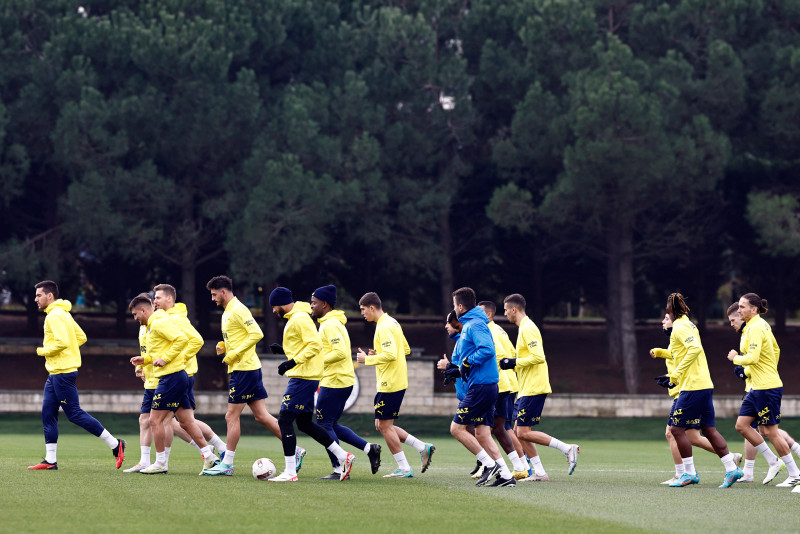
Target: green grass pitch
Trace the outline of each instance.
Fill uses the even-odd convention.
[[[538,448],[551,482],[519,484],[516,488],[478,488],[467,474],[474,464],[474,457],[441,430],[448,422],[440,418],[406,420],[407,429],[436,444],[432,467],[420,474],[418,453],[404,446],[415,473],[414,479],[382,479],[395,465],[385,447],[380,474],[371,476],[366,455],[358,453],[351,481],[341,482],[317,480],[332,470],[321,447],[306,437],[298,442],[309,450],[297,484],[260,482],[251,477],[251,464],[257,457],[272,457],[280,471],[283,465],[279,441],[259,430],[247,428],[236,454],[236,474],[232,477],[200,477],[201,459],[193,448],[175,440],[168,475],[144,476],[115,470],[110,452],[97,438],[75,431],[63,420],[58,472],[29,472],[25,467],[37,462],[43,453],[43,440],[35,417],[0,416],[0,508],[3,512],[0,532],[409,532],[449,532],[494,529],[499,532],[798,532],[800,495],[773,485],[737,484],[726,490],[718,489],[724,473],[718,458],[701,450],[694,455],[702,483],[685,488],[670,488],[658,484],[672,475],[671,460],[660,420],[553,420],[541,429],[582,446],[575,475],[567,476],[564,456],[554,449]],[[719,421],[733,452],[742,451],[742,442],[732,430],[732,421]],[[124,468],[138,461],[138,440],[134,431],[123,435],[130,445]],[[800,435],[800,425],[795,420],[783,422],[788,431]],[[756,463],[756,478],[763,477],[767,466],[762,458]],[[775,481],[786,478],[785,470]]]

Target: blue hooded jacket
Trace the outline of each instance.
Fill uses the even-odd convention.
[[[488,317],[481,307],[476,306],[458,318],[463,326],[460,338],[458,342],[458,351],[462,361],[466,361],[470,366],[468,385],[479,384],[497,384],[499,380],[499,372],[496,357],[494,342],[488,325],[489,321]]]
[[[451,363],[457,366],[460,366],[463,356],[460,351],[460,345],[459,341],[461,336],[460,332],[455,334],[456,335],[450,336],[456,343],[450,359]],[[455,380],[454,384],[456,391],[457,400],[463,400],[465,397],[468,389],[467,382],[463,380],[464,379],[460,377]]]

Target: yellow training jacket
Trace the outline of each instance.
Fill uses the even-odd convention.
[[[736,365],[748,366],[750,373],[750,383],[753,389],[758,390],[778,388],[783,386],[777,368],[780,354],[780,350],[775,339],[770,326],[759,314],[747,321],[740,343],[740,355],[734,357],[733,362]]]
[[[675,367],[669,375],[672,383],[676,384],[676,389],[683,391],[695,391],[714,388],[710,375],[705,354],[702,346],[697,328],[686,315],[674,320],[670,340],[669,350],[675,363]]]
[[[296,366],[285,373],[287,377],[311,380],[322,380],[324,363],[321,356],[322,344],[320,336],[310,315],[311,309],[309,302],[295,301],[291,311],[284,315],[288,321],[284,328],[283,339],[283,348],[287,359],[294,359]]]
[[[366,356],[365,365],[376,366],[376,373],[377,391],[388,393],[408,389],[408,379],[406,357],[411,351],[400,324],[386,313],[383,313],[377,322],[373,342],[375,354]]]
[[[154,376],[154,374],[152,363],[147,364],[143,364],[136,367],[142,369],[145,378],[144,385],[144,389],[156,389],[160,380]],[[140,352],[140,356],[146,357],[147,353],[146,342],[147,330],[147,326],[143,325],[140,325],[138,337]]]
[[[651,349],[657,358],[665,359],[666,366],[667,370],[666,374],[669,376],[676,367],[676,363],[669,349],[655,348]],[[680,387],[675,387],[667,390],[670,397],[677,398],[680,393]]]
[[[493,321],[489,321],[488,325],[491,332],[495,347],[496,357],[498,362],[504,358],[516,358],[516,353],[505,330]],[[499,368],[499,380],[498,385],[500,393],[507,392],[514,392],[518,391],[518,382],[514,369],[504,370]]]
[[[146,341],[147,353],[144,360],[145,364],[152,363],[160,358],[168,363],[162,367],[153,366],[153,376],[158,378],[185,370],[186,362],[183,356],[188,340],[181,330],[177,327],[164,310],[157,310],[148,318]]]
[[[261,362],[256,353],[256,345],[263,337],[263,333],[248,308],[234,296],[228,303],[222,316],[221,325],[225,355],[222,361],[228,365],[228,373],[235,371],[256,370],[262,367]]]
[[[188,340],[186,347],[183,354],[186,364],[186,371],[188,376],[192,376],[198,372],[197,354],[203,346],[203,338],[191,323],[188,317],[187,309],[184,303],[176,303],[173,307],[166,311],[168,315],[175,325],[187,336]]]
[[[355,385],[355,377],[350,338],[345,326],[347,320],[343,310],[332,310],[319,319],[319,332],[322,343],[322,350],[324,365],[323,377],[320,386],[332,388],[345,388]]]
[[[46,307],[45,312],[43,347],[37,347],[37,355],[45,357],[45,367],[49,374],[61,374],[75,372],[81,365],[81,358],[79,347],[87,341],[86,335],[70,314],[71,304],[68,300],[58,299]]]
[[[549,372],[545,357],[540,331],[533,321],[527,316],[520,322],[516,349],[517,357],[515,370],[519,381],[519,396],[531,396],[543,394],[550,394],[552,390],[549,381]]]

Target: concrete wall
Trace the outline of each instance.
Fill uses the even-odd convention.
[[[666,417],[672,400],[665,395],[612,395],[560,394],[556,393],[548,397],[544,417]],[[401,414],[448,416],[454,413],[457,401],[453,394],[434,394],[434,375],[431,360],[412,360],[408,362],[409,385],[401,410]],[[80,396],[82,407],[90,412],[138,413],[142,395],[141,391],[81,391]],[[37,413],[41,410],[42,390],[2,390],[0,394],[0,413],[17,412]],[[277,414],[284,389],[288,380],[276,374],[280,359],[263,359],[264,384],[269,394],[267,405],[269,412]],[[359,393],[357,401],[347,413],[372,413],[376,381],[374,368],[360,366],[356,371],[359,381]],[[223,414],[227,408],[227,395],[223,392],[199,392],[195,392],[198,407],[197,414]],[[733,419],[738,414],[741,403],[741,396],[716,396],[715,401],[716,416]],[[800,417],[800,396],[783,396],[782,415],[786,417]]]

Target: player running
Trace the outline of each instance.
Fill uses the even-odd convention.
[[[322,344],[322,353],[324,368],[315,409],[317,424],[323,427],[337,443],[341,440],[365,452],[368,456],[373,474],[377,473],[381,462],[381,445],[367,442],[349,428],[339,423],[347,400],[351,395],[355,381],[355,372],[352,357],[350,338],[345,326],[347,319],[343,311],[334,309],[337,299],[336,286],[327,285],[314,290],[311,299],[311,314],[319,323],[319,333]],[[334,455],[328,451],[334,469],[333,473],[321,478],[339,480],[343,468]]]
[[[276,287],[269,296],[269,303],[277,317],[287,319],[283,334],[283,343],[282,350],[288,359],[279,365],[278,373],[290,377],[281,405],[278,421],[282,437],[285,461],[285,471],[269,480],[273,482],[298,482],[295,459],[296,435],[293,422],[297,421],[297,428],[325,447],[327,451],[334,455],[341,468],[339,481],[348,479],[355,456],[345,451],[328,433],[324,428],[315,423],[312,416],[314,409],[314,396],[323,375],[324,362],[322,352],[323,345],[310,314],[311,310],[309,303],[300,301],[295,302],[289,289],[282,287]]]
[[[736,424],[736,430],[756,448],[769,463],[769,471],[762,484],[768,484],[781,469],[780,461],[786,466],[788,473],[787,479],[776,487],[792,487],[800,484],[800,472],[792,456],[789,446],[779,431],[780,411],[783,385],[777,370],[780,351],[769,324],[760,316],[767,312],[767,299],[761,299],[756,293],[748,293],[741,297],[738,304],[739,314],[745,322],[743,334],[740,343],[741,355],[734,350],[729,351],[728,358],[735,365],[748,366],[752,389],[745,396]],[[780,460],[772,452],[761,435],[750,425],[756,420],[772,443],[780,457]]]
[[[41,413],[44,431],[46,455],[39,464],[27,467],[31,470],[57,470],[58,415],[59,408],[63,409],[69,421],[103,440],[111,448],[118,470],[124,461],[125,440],[119,440],[109,433],[101,423],[81,408],[76,384],[78,369],[81,365],[81,357],[79,347],[87,341],[87,337],[70,313],[72,305],[69,301],[58,298],[59,294],[58,284],[47,279],[36,284],[35,301],[39,309],[45,311],[43,346],[36,348],[37,354],[45,358],[45,368],[49,374],[44,387]]]
[[[359,303],[362,316],[369,322],[376,322],[376,328],[373,340],[374,348],[367,354],[359,347],[357,354],[358,363],[370,366],[375,366],[377,391],[374,402],[376,428],[382,435],[398,466],[392,473],[386,474],[383,478],[411,478],[414,474],[402,449],[401,442],[409,445],[419,452],[421,460],[421,472],[425,472],[430,465],[435,448],[433,444],[423,442],[394,424],[394,420],[399,417],[400,408],[408,383],[406,357],[410,352],[410,348],[399,323],[393,318],[383,311],[381,299],[375,292],[369,292],[362,296]]]
[[[578,463],[579,445],[565,443],[540,431],[533,431],[531,427],[540,424],[542,410],[547,397],[552,391],[549,381],[549,374],[540,332],[537,326],[526,314],[526,301],[521,294],[511,294],[504,299],[504,312],[509,321],[518,326],[519,330],[516,347],[516,358],[503,358],[500,362],[500,369],[512,369],[516,371],[519,382],[519,392],[516,404],[515,432],[520,440],[556,448],[564,454],[568,463],[568,474],[572,475]]]

